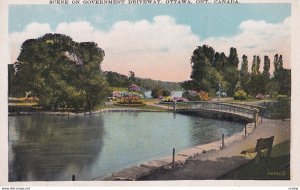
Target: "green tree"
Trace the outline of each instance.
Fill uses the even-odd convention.
[[[222,70],[222,75],[224,79],[228,84],[227,93],[228,95],[233,96],[236,89],[238,85],[238,81],[240,80],[239,76],[239,72],[238,67],[239,61],[237,52],[236,48],[231,47],[230,49],[230,53],[227,60],[227,64],[224,64]],[[224,54],[223,52],[222,54]]]
[[[283,59],[281,54],[279,57],[277,53],[274,57],[274,73],[276,73],[281,70],[283,69]]]
[[[240,77],[242,89],[243,89],[248,93],[249,93],[248,88],[250,78],[250,74],[248,70],[248,60],[246,55],[243,55],[242,57],[242,61],[240,73]]]
[[[274,78],[272,79],[276,85],[278,94],[286,95],[290,96],[291,94],[291,71],[292,70],[283,68],[283,58],[281,54],[279,57],[277,53],[274,57]]]
[[[16,71],[13,83],[13,87],[17,89],[19,93],[23,93],[27,91],[31,91],[33,95],[37,96],[40,100],[39,104],[46,109],[55,110],[66,108],[76,111],[83,110],[91,110],[109,94],[107,82],[101,72],[100,65],[105,55],[103,50],[98,47],[96,43],[88,42],[79,43],[75,42],[68,36],[60,34],[47,34],[37,39],[30,39],[25,41],[22,45],[18,61],[15,65]]]
[[[199,91],[202,90],[210,93],[211,95],[215,93],[218,88],[219,84],[221,84],[223,89],[226,90],[228,95],[233,95],[234,91],[239,80],[239,72],[237,67],[239,62],[238,57],[237,51],[234,47],[230,49],[230,56],[227,58],[224,52],[221,53],[215,52],[213,48],[206,45],[198,46],[194,51],[191,60],[192,70],[191,77],[192,81],[185,81],[182,85],[186,90],[191,89]]]
[[[263,79],[261,74],[259,70],[260,66],[260,60],[259,56],[254,55],[253,58],[251,71],[252,71],[248,87],[249,88],[249,92],[252,96],[256,96],[259,93],[263,93],[262,91],[264,87],[263,88],[262,81]]]
[[[265,55],[264,57],[264,61],[263,74],[264,76],[269,77],[270,75],[269,70],[270,72],[270,61],[269,57]]]
[[[270,61],[269,57],[265,55],[264,58],[264,65],[261,80],[262,78],[261,83],[262,89],[259,91],[264,94],[268,94],[266,93],[271,94],[269,93],[270,85],[270,72],[269,74],[270,66]]]
[[[252,75],[257,75],[261,72],[259,71],[260,65],[260,60],[259,56],[254,55],[253,58],[252,66],[251,71],[252,69]]]
[[[228,59],[229,66],[231,66],[237,68],[239,63],[238,55],[237,52],[236,48],[231,47],[230,49],[230,53]]]
[[[128,80],[129,78],[129,83],[133,84],[137,84],[137,80],[135,76],[135,73],[133,71],[129,71],[129,75]]]
[[[197,49],[195,49],[191,58],[192,71],[191,75],[191,79],[198,83],[199,87],[200,88],[204,87],[203,80],[205,77],[207,67],[210,67],[212,62],[213,62],[214,56],[214,49],[205,45],[201,46],[198,46]]]
[[[159,87],[154,88],[151,92],[151,96],[154,98],[158,98],[162,96],[163,96],[163,91],[162,87],[159,86]]]
[[[120,74],[115,72],[109,71],[105,71],[104,73],[107,81],[111,87],[126,87],[130,85],[130,83],[128,77],[125,75]]]

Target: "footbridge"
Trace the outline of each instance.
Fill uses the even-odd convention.
[[[246,104],[232,103],[218,102],[196,101],[189,101],[185,102],[174,102],[173,105],[173,111],[177,113],[193,113],[211,117],[218,118],[238,119],[243,120],[249,122],[253,122],[257,123],[259,119],[262,120],[262,114],[265,108],[260,106]]]

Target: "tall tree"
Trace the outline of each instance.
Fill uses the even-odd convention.
[[[270,75],[269,70],[270,72],[270,60],[268,56],[266,54],[264,57],[264,64],[263,71],[263,75],[269,77]]]
[[[134,84],[137,83],[137,78],[136,80],[135,73],[133,71],[129,71],[129,78],[128,78],[130,83]]]
[[[252,71],[250,79],[248,86],[248,90],[251,95],[255,96],[259,93],[264,93],[264,88],[262,82],[262,76],[260,70],[259,72],[260,66],[260,57],[255,55],[253,57],[252,67],[251,69]]]
[[[191,63],[192,69],[191,78],[194,82],[192,83],[195,84],[194,88],[200,90],[208,90],[210,85],[208,81],[206,79],[209,73],[205,72],[212,67],[212,65],[214,58],[214,49],[206,45],[202,45],[204,46],[199,46],[195,49],[191,58]]]
[[[108,86],[101,72],[100,65],[105,55],[103,50],[98,47],[96,43],[88,42],[79,43],[75,42],[68,36],[60,34],[47,34],[39,38],[27,40],[22,44],[21,52],[18,58],[18,62],[15,63],[16,73],[14,79],[14,87],[21,93],[29,91],[40,99],[39,104],[46,109],[56,110],[62,108],[69,108],[76,111],[81,110],[91,110],[99,103],[104,100],[108,93]]]
[[[231,47],[230,49],[230,53],[228,58],[228,62],[230,66],[235,67],[237,68],[239,63],[238,55],[237,52],[236,48]]]
[[[239,78],[239,74],[238,67],[239,61],[237,52],[236,48],[231,47],[230,49],[230,53],[227,60],[227,64],[223,66],[222,73],[223,76],[225,81],[227,81],[228,85],[227,92],[228,95],[234,95],[234,93],[236,89],[239,85],[238,84]]]
[[[278,72],[279,70],[283,69],[283,59],[281,54],[279,57],[277,53],[274,57],[274,73]]]
[[[277,53],[274,57],[274,76],[273,80],[277,88],[276,87],[276,91],[280,94],[286,95],[290,96],[291,94],[291,71],[292,70],[283,68],[283,58],[281,54],[279,57]]]
[[[253,58],[251,72],[252,70],[252,75],[258,75],[259,73],[260,60],[259,56],[254,55]]]
[[[241,85],[244,90],[248,93],[249,93],[248,89],[246,88],[248,88],[249,78],[250,76],[248,70],[248,59],[246,55],[243,55],[242,57],[242,61],[240,73]]]

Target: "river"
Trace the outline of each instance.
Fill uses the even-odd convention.
[[[244,124],[185,115],[162,112],[108,112],[96,115],[88,116],[71,116],[36,115],[20,116],[9,116],[9,154],[9,181],[70,181],[72,175],[76,174],[76,180],[90,180],[95,177],[103,176],[130,166],[135,165],[151,160],[160,158],[171,154],[174,147],[177,151],[185,149],[197,144],[204,144],[216,141],[220,139],[223,132],[226,137],[243,130]]]

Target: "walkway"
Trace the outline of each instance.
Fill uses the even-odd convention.
[[[194,157],[188,160],[185,165],[174,170],[162,170],[144,177],[139,180],[192,180],[215,179],[240,166],[248,161],[249,157],[244,156],[239,153],[243,150],[246,150],[255,146],[257,139],[262,138],[273,136],[275,137],[274,144],[278,144],[282,142],[290,139],[290,121],[272,120],[264,119],[263,124],[258,125],[257,127],[245,140],[233,142],[230,146],[225,144],[225,149],[221,150],[207,151],[207,152]]]

